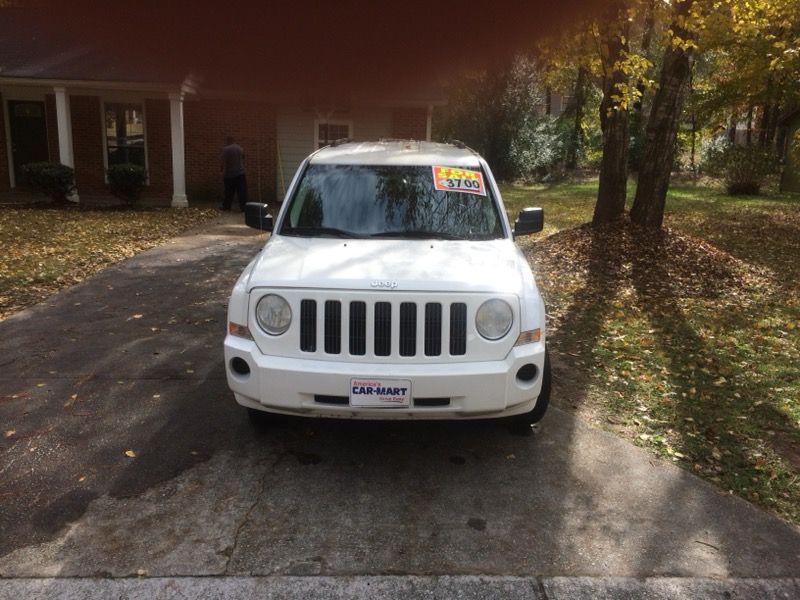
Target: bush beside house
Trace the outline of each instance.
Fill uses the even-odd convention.
[[[29,185],[36,190],[50,197],[57,202],[64,202],[75,190],[75,178],[73,169],[58,162],[36,162],[24,165],[22,169]]]
[[[139,200],[146,186],[147,180],[147,171],[141,166],[129,163],[111,165],[107,170],[107,174],[109,189],[113,195],[120,199],[128,205],[133,205]]]

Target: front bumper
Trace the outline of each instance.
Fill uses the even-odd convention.
[[[418,364],[399,364],[349,363],[269,356],[262,354],[253,341],[229,335],[225,339],[225,363],[228,383],[238,403],[246,407],[287,414],[340,418],[385,419],[449,419],[494,418],[516,415],[532,410],[540,393],[546,346],[541,342],[514,347],[504,359],[496,361]],[[365,408],[318,402],[315,397],[348,397],[352,378],[375,379],[399,379],[411,381],[412,399],[411,406],[406,408]],[[531,381],[521,381],[517,376],[519,369],[528,364],[536,365],[536,375]],[[250,373],[242,376],[231,369],[231,363],[235,357],[247,362]],[[416,406],[413,399],[450,399],[446,406]]]

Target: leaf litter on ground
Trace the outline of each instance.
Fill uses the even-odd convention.
[[[800,447],[800,387],[796,366],[800,361],[799,329],[786,324],[798,322],[797,281],[788,282],[779,251],[770,245],[770,260],[748,260],[758,248],[746,247],[748,261],[675,227],[679,219],[672,219],[673,226],[653,233],[625,220],[596,228],[588,224],[562,230],[539,240],[519,240],[534,269],[548,308],[548,339],[553,353],[571,370],[583,375],[568,380],[588,382],[578,390],[564,390],[570,401],[566,406],[712,481],[793,521],[800,522],[800,488],[795,458]],[[790,246],[800,240],[800,226],[786,242]],[[714,231],[714,221],[703,226]],[[780,430],[780,444],[773,441]]]

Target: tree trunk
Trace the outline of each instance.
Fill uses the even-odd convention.
[[[655,6],[656,0],[650,0],[647,6],[645,16],[641,47],[641,54],[646,57],[648,56],[652,40],[653,33],[655,25]],[[634,110],[641,112],[642,106],[642,100],[645,90],[645,83],[640,79],[637,83],[637,89],[639,93],[638,98],[634,104]]]
[[[577,166],[579,149],[583,146],[583,120],[586,97],[586,82],[588,73],[585,67],[580,66],[578,70],[574,91],[573,100],[575,112],[574,117],[573,127],[567,150],[566,163],[565,167],[569,170],[575,170]]]
[[[643,113],[643,100],[646,90],[645,81],[641,78],[636,82],[637,97],[633,103],[630,118],[630,127],[633,146],[630,151],[630,167],[634,172],[638,172],[641,164],[642,157],[641,152],[645,130],[645,119]],[[641,45],[641,55],[648,58],[655,25],[655,0],[649,0],[645,10],[645,14]]]
[[[751,103],[748,108],[747,118],[746,123],[746,145],[751,147],[752,141],[752,132],[754,105]]]
[[[665,51],[660,78],[659,88],[654,98],[647,126],[642,164],[638,178],[636,194],[631,213],[632,220],[641,225],[652,228],[662,228],[665,204],[673,163],[677,132],[684,93],[691,69],[690,58],[690,51],[677,46],[671,46]],[[683,40],[692,39],[693,35],[683,27],[683,23],[695,0],[686,0],[675,4],[675,15],[670,29]]]
[[[690,162],[690,168],[694,177],[697,177],[696,158],[697,121],[694,97],[694,63],[691,63],[688,82],[688,88],[690,100],[691,112],[691,139]]]
[[[781,108],[783,100],[783,93],[781,89],[775,89],[770,79],[768,101],[765,105],[762,120],[761,143],[762,147],[768,150],[776,150],[775,142],[777,126],[781,112]]]
[[[625,105],[621,105],[613,96],[620,96],[628,83],[628,77],[618,68],[628,49],[627,15],[622,4],[615,4],[610,12],[610,18],[603,36],[607,55],[603,57],[605,72],[603,80],[603,98],[600,105],[600,120],[603,137],[603,152],[599,180],[598,195],[592,222],[594,226],[620,219],[624,214],[627,187],[629,134],[628,119],[628,111]]]
[[[736,142],[736,135],[739,117],[737,112],[734,112],[730,118],[730,125],[727,132],[727,136],[728,142],[732,144]]]
[[[772,111],[772,106],[769,102],[765,102],[762,107],[759,129],[759,146],[762,148],[768,148],[768,141]]]
[[[782,98],[780,96],[776,99],[772,109],[767,138],[767,148],[772,149],[780,148],[776,144],[776,135],[779,119],[781,112],[781,102]]]

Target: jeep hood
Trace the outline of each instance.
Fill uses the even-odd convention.
[[[248,291],[258,287],[281,287],[361,290],[440,291],[495,292],[520,294],[523,281],[530,278],[528,265],[523,262],[513,242],[507,239],[484,241],[451,241],[429,240],[299,238],[274,235],[263,249],[251,272],[247,287]],[[527,279],[522,269],[528,271]]]

